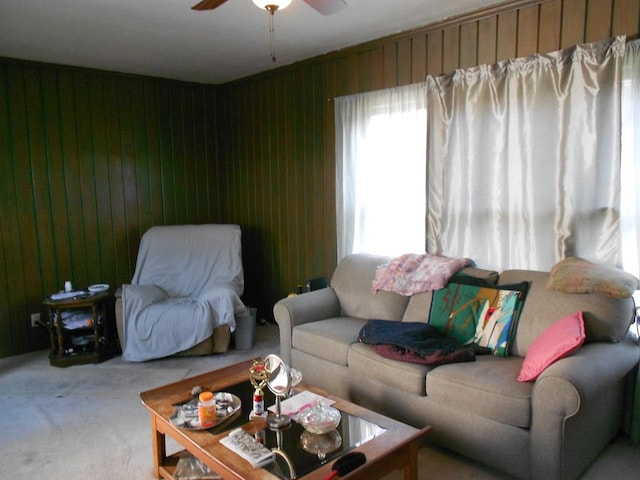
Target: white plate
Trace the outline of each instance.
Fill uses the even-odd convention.
[[[97,293],[106,291],[110,288],[108,284],[95,284],[88,287],[88,290],[93,293]]]

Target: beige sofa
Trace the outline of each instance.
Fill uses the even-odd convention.
[[[430,440],[516,477],[550,480],[577,478],[623,427],[629,383],[639,359],[639,348],[629,331],[634,308],[632,299],[616,299],[599,293],[569,294],[546,289],[549,272],[510,270],[500,274],[472,268],[465,269],[465,273],[506,284],[528,281],[530,286],[509,356],[504,358],[491,355],[477,356],[475,362],[445,364],[435,368],[382,358],[367,345],[357,342],[359,331],[368,319],[428,322],[432,292],[406,297],[387,292],[372,293],[372,283],[377,266],[386,262],[389,258],[359,254],[346,257],[337,266],[328,288],[281,300],[274,307],[274,316],[280,327],[281,357],[303,373],[304,379],[338,395],[415,426],[432,425]],[[578,310],[584,311],[586,343],[574,354],[558,361],[545,370],[535,382],[520,382],[516,380],[528,349],[536,337],[555,320]]]

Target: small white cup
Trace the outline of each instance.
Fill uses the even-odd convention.
[[[65,281],[64,286],[64,288],[65,292],[69,292],[73,291],[73,287],[71,281]]]

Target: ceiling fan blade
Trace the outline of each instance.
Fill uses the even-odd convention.
[[[320,13],[327,16],[332,15],[340,11],[345,8],[347,4],[345,0],[304,0],[307,4],[316,10]]]
[[[202,0],[202,1],[192,7],[190,7],[194,10],[204,11],[205,10],[212,10],[218,7],[226,2],[228,0]]]

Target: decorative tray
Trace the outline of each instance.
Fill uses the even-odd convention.
[[[225,392],[218,392],[214,394],[214,400],[216,404],[217,416],[217,422],[213,425],[205,427],[201,427],[198,415],[198,397],[196,396],[192,399],[184,403],[177,405],[175,410],[169,419],[174,426],[188,430],[204,430],[212,428],[226,421],[235,415],[241,408],[241,400],[235,395]]]

